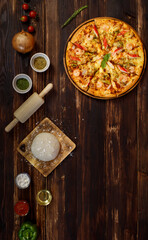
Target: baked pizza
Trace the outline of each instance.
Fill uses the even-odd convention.
[[[121,95],[131,89],[138,81],[142,72],[144,64],[144,52],[143,45],[139,37],[133,28],[124,22],[113,18],[96,18],[80,26],[69,39],[67,44],[65,62],[66,70],[68,75],[75,85],[85,93],[91,96],[101,98],[113,98]]]

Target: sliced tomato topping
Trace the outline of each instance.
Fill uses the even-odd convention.
[[[99,35],[96,25],[94,25],[94,30],[97,36],[99,37]]]
[[[128,73],[128,70],[125,68],[119,65],[117,65],[119,69],[121,72]]]
[[[72,56],[70,56],[72,60],[77,61],[81,61],[78,57]]]
[[[74,43],[74,45],[83,50],[87,51],[87,49],[83,46],[77,43]]]
[[[106,50],[108,46],[107,41],[107,40],[104,36],[103,43],[104,47]]]
[[[123,30],[119,33],[118,34],[117,36],[122,36],[129,30]]]
[[[128,54],[130,57],[134,58],[141,57],[139,55],[135,54]]]

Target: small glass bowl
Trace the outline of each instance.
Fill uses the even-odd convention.
[[[22,73],[17,75],[16,75],[13,80],[12,83],[12,85],[15,91],[21,94],[23,94],[29,92],[32,87],[32,81],[30,77],[27,75]],[[19,89],[16,84],[17,80],[20,79],[23,78],[27,80],[29,84],[28,88],[24,90]]]
[[[44,206],[45,206],[49,205],[52,200],[52,196],[50,192],[51,191],[49,191],[45,189],[44,190],[40,190],[37,194],[36,199],[38,204]]]
[[[14,209],[15,213],[20,216],[26,216],[28,213],[30,208],[28,202],[24,200],[20,200],[15,204]]]
[[[49,68],[50,64],[50,60],[49,57],[45,54],[40,52],[35,54],[31,57],[30,62],[31,68],[35,71],[39,73],[44,72]],[[43,69],[39,69],[35,68],[34,64],[34,60],[38,57],[43,57],[46,61],[46,65]]]

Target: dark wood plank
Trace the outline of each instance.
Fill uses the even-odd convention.
[[[147,117],[148,97],[147,93],[148,85],[147,81],[148,75],[148,69],[146,66],[146,70],[145,72],[142,80],[138,88],[137,104],[138,110],[137,114],[138,116],[137,128],[138,138],[138,150],[137,154],[138,162],[138,200],[139,198],[138,205],[138,238],[143,240],[147,238],[148,232],[147,226],[148,218],[147,204],[148,198],[147,188],[148,184],[148,159],[147,161],[148,151],[147,145],[148,139],[148,134]],[[138,1],[138,31],[143,41],[146,50],[148,50],[147,43],[148,45],[148,35],[146,34],[148,25],[148,20],[147,16],[148,8],[148,3],[144,1]]]
[[[106,190],[106,202],[107,212],[106,217],[107,229],[107,235],[106,239],[136,239],[137,233],[137,213],[136,215],[137,207],[137,151],[136,153],[137,143],[136,122],[137,106],[136,95],[137,89],[134,89],[132,92],[120,99],[115,100],[107,102],[106,121],[106,159],[106,183],[107,181]],[[136,29],[136,6],[135,1],[107,1],[107,12],[108,16],[116,17],[128,23]]]
[[[13,98],[13,92],[12,87],[9,83],[9,79],[11,80],[13,77],[13,72],[11,68],[7,66],[11,66],[11,62],[13,61],[13,57],[12,52],[11,43],[9,43],[9,37],[11,40],[12,34],[11,29],[9,32],[10,23],[13,19],[12,15],[12,11],[9,13],[8,9],[11,9],[11,4],[7,1],[1,1],[0,4],[0,53],[1,51],[0,58],[0,105],[1,105],[0,112],[0,121],[1,131],[0,129],[1,143],[0,155],[1,173],[0,171],[1,176],[0,191],[1,189],[0,206],[0,239],[8,239],[12,237],[13,231],[13,224],[14,220],[13,209],[13,184],[14,186],[13,168],[14,164],[13,159],[13,132],[9,136],[3,131],[8,121],[12,118]],[[10,54],[8,57],[8,51]]]
[[[23,13],[21,5],[22,1],[10,1],[2,0],[0,4],[0,103],[0,132],[1,136],[0,145],[0,169],[1,179],[0,188],[1,192],[0,199],[0,239],[18,239],[18,231],[22,222],[29,219],[37,224],[39,231],[39,240],[46,240],[50,239],[57,240],[81,240],[85,239],[102,240],[120,239],[127,240],[147,240],[147,225],[148,219],[147,202],[148,198],[147,191],[147,134],[148,130],[147,123],[147,69],[139,85],[130,93],[120,99],[108,101],[95,100],[84,95],[73,86],[66,75],[63,64],[64,47],[68,37],[75,28],[84,21],[97,16],[109,16],[118,18],[128,23],[136,29],[147,47],[148,39],[147,31],[148,25],[147,18],[148,3],[144,0],[125,0],[119,1],[115,0],[67,1],[69,0],[30,1],[30,5],[39,13],[39,20],[35,26],[36,30],[35,34],[36,46],[31,53],[24,55],[18,54],[12,49],[11,40],[14,34],[23,28],[27,30],[27,24],[23,24],[18,20]],[[76,150],[61,163],[46,179],[24,159],[15,149],[22,140],[44,117],[48,117],[66,134],[77,144]],[[14,130],[7,135],[4,131],[4,126],[13,119],[13,112],[35,91],[39,92],[51,81],[54,85],[54,90],[45,97],[45,104],[24,124],[18,123]],[[33,80],[33,88],[28,94],[20,95],[14,92],[11,85],[13,77],[20,72],[30,75]],[[40,74],[33,72],[29,65],[30,56],[39,51],[44,52],[48,55],[51,61],[51,66],[47,72]],[[36,195],[38,191],[45,188],[51,191],[53,199],[50,205],[44,208],[36,204]],[[26,217],[21,218],[14,214],[13,206],[19,199],[26,199],[30,205],[30,212]],[[25,190],[19,190],[14,183],[15,176],[21,172],[28,172],[31,177],[31,186]],[[65,28],[61,30],[61,26],[74,11],[87,3],[89,8],[83,11]]]

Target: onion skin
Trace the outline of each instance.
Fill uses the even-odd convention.
[[[24,54],[29,52],[33,49],[35,42],[35,40],[33,36],[29,33],[22,30],[22,31],[14,35],[13,39],[12,40],[12,45],[15,50],[19,52]]]

